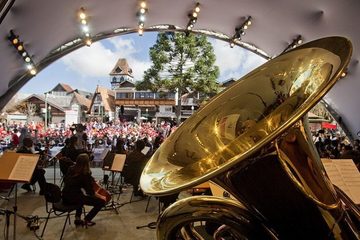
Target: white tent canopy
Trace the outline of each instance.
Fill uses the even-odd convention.
[[[337,35],[349,38],[354,46],[354,52],[348,71],[348,76],[340,81],[327,95],[325,100],[341,117],[342,121],[354,136],[360,129],[360,114],[357,110],[357,103],[360,102],[359,61],[360,32],[357,25],[360,21],[360,1],[356,0],[341,1],[337,0],[304,0],[300,1],[290,0],[226,0],[222,1],[214,0],[199,0],[201,8],[194,30],[207,30],[225,34],[230,37],[234,35],[236,27],[242,24],[247,16],[251,16],[253,23],[242,38],[243,42],[254,46],[263,52],[270,57],[280,54],[296,36],[301,35],[305,42],[324,37]],[[39,71],[58,58],[83,45],[81,41],[70,44],[61,51],[53,51],[66,43],[81,38],[82,34],[77,14],[80,8],[84,7],[89,15],[91,34],[97,40],[121,33],[117,29],[127,28],[131,31],[136,31],[138,23],[136,13],[139,9],[139,2],[132,0],[104,0],[100,1],[90,0],[41,0],[25,1],[5,0],[0,2],[0,33],[1,37],[0,46],[0,108],[4,106],[7,102],[31,77],[26,68],[23,60],[16,52],[7,39],[10,30],[14,31],[24,42],[26,50],[31,54]],[[196,2],[191,0],[147,0],[148,11],[146,15],[145,28],[163,24],[170,24],[176,27],[185,28],[189,20],[188,15],[194,7]]]

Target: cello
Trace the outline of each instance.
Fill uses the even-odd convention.
[[[101,187],[99,183],[95,181],[93,181],[93,187],[95,194],[95,196],[103,200],[107,203],[111,200],[111,196],[110,192],[105,189],[102,187]]]

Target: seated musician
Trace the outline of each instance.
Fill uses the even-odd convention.
[[[135,145],[135,150],[128,155],[126,159],[126,166],[124,169],[124,178],[126,183],[131,183],[129,184],[133,185],[134,196],[144,196],[140,188],[139,190],[139,183],[141,175],[142,172],[149,158],[141,152],[144,148],[146,143],[142,140],[138,140]]]
[[[88,213],[82,221],[81,218],[82,208],[76,209],[75,221],[75,225],[79,226],[80,225],[92,226],[96,224],[92,220],[97,214],[105,205],[105,201],[97,197],[93,188],[93,184],[95,181],[91,174],[89,162],[89,158],[88,154],[81,154],[77,157],[75,166],[70,168],[67,174],[64,179],[64,187],[62,193],[62,197],[64,204],[71,205],[88,205],[93,207]],[[85,192],[85,194],[83,193],[82,188]]]
[[[69,140],[68,145],[67,143],[61,151],[62,155],[62,156],[66,157],[70,159],[75,163],[78,155],[84,152],[84,150],[77,149],[76,146],[78,139],[76,136],[72,136]]]
[[[32,191],[31,186],[38,182],[40,189],[39,194],[42,195],[44,194],[45,184],[46,186],[45,172],[40,161],[39,161],[37,166],[34,171],[34,172],[30,181],[30,183],[27,183],[23,184],[21,188],[22,188],[28,191]],[[17,149],[17,153],[20,153],[33,154],[33,142],[31,138],[27,137],[23,139],[23,143],[21,147]]]
[[[70,138],[67,138],[65,141],[65,146],[63,147],[58,155],[59,156],[59,160],[60,170],[64,177],[66,175],[69,168],[74,165],[74,161],[70,158],[68,157],[70,154]],[[77,152],[76,148],[73,152]],[[77,156],[79,154],[76,154],[76,158]]]

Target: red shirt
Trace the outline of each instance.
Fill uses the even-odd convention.
[[[17,134],[15,132],[12,136],[12,143],[15,147],[19,145],[19,138]]]

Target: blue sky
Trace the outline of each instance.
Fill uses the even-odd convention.
[[[155,43],[157,33],[145,33],[142,37],[137,34],[129,34],[100,41],[92,44],[91,47],[83,47],[67,55],[53,63],[47,68],[40,72],[23,87],[19,92],[26,93],[43,93],[51,89],[58,83],[67,83],[75,89],[80,89],[93,92],[98,84],[110,88],[110,79],[109,74],[116,62],[120,58],[126,58],[133,71],[136,80],[141,80],[144,71],[152,65],[149,56],[149,48]],[[239,78],[248,72],[265,62],[262,58],[250,52],[239,47],[230,48],[228,43],[222,41],[209,38],[209,40],[212,44],[217,58],[216,63],[220,69],[220,74],[219,81],[221,82],[230,78]]]

